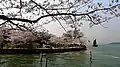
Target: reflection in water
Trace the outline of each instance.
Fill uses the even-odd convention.
[[[7,61],[3,64],[1,64],[1,66],[6,67],[35,67],[34,64],[35,66],[34,62],[35,62],[37,58],[33,55],[8,55],[10,56],[6,55],[4,56],[0,56],[1,60],[5,60]],[[1,63],[2,63],[2,62],[1,61]]]
[[[84,51],[80,52],[75,52],[63,53],[59,55],[60,54],[48,54],[47,56],[49,57],[48,60],[49,61],[48,66],[55,67],[86,67],[84,66],[89,64],[87,63],[90,62],[86,60],[88,60],[86,52],[82,52]],[[89,66],[85,66],[87,67]]]
[[[41,55],[40,54],[26,55],[21,55],[23,54],[19,55],[1,55],[0,58],[0,64],[1,62],[0,67],[46,67],[45,66],[45,60],[46,56],[48,58],[47,61],[48,62],[47,66],[50,67],[66,67],[64,66],[69,67],[88,67],[88,61],[89,63],[88,58],[88,54],[87,56],[86,52],[82,51],[80,52],[70,52],[64,53],[50,54],[44,54],[43,57],[42,62],[42,66],[41,65],[41,61],[40,63],[41,59]]]
[[[42,65],[42,66],[41,65],[41,56],[40,54],[26,55],[0,55],[0,67],[39,67],[45,67],[45,60],[46,56],[48,58],[48,62],[47,66],[50,67],[90,67],[90,63],[89,65],[90,60],[89,58],[90,50],[88,49],[87,51],[75,52],[58,53],[50,54],[43,54]],[[110,45],[102,45],[97,48],[93,48],[92,53],[93,57],[92,55],[93,58],[92,59],[92,67],[120,67],[120,53],[117,51],[120,51],[120,47],[119,43],[118,45],[112,45],[108,44]]]

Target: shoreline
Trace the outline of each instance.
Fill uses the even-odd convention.
[[[87,48],[85,47],[72,47],[70,48],[56,48],[52,49],[48,48],[44,48],[32,49],[17,49],[19,48],[15,49],[0,49],[0,54],[34,54],[47,53],[62,53],[66,52],[79,51],[87,50]]]

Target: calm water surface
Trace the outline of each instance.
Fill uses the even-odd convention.
[[[60,53],[52,54],[46,54],[48,55],[44,54],[43,57],[42,61],[43,61],[41,64],[41,54],[23,55],[21,54],[19,55],[0,55],[0,67],[45,67],[45,62],[47,57],[48,58],[47,63],[48,61],[47,67],[90,67],[89,54],[89,50],[85,51],[73,52]],[[101,45],[97,48],[93,48],[93,54],[92,67],[120,67],[120,52],[119,54],[120,48],[120,44],[110,44],[108,45]]]

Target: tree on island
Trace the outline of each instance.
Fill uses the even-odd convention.
[[[119,9],[120,9],[120,5],[119,0],[108,0],[108,4],[104,5],[104,2],[100,1],[92,0],[41,0],[43,1],[39,0],[1,0],[0,3],[0,23],[0,28],[6,27],[10,29],[13,29],[23,31],[28,31],[35,35],[37,35],[36,33],[41,31],[41,28],[44,27],[45,24],[47,24],[55,22],[59,23],[66,33],[66,30],[62,23],[64,23],[72,28],[76,29],[82,25],[83,23],[83,21],[90,21],[89,23],[90,27],[94,26],[95,25],[102,25],[104,27],[102,24],[102,23],[107,22],[112,19],[120,16]]]
[[[80,33],[80,29],[76,30],[69,30],[65,33],[63,33],[62,37],[63,37],[65,41],[71,41],[71,42],[77,39],[79,39],[85,35],[81,32]]]
[[[0,29],[1,33],[0,35],[1,39],[0,41],[1,45],[0,43],[1,48],[4,46],[8,47],[12,46],[10,47],[14,47],[21,48],[19,47],[26,48],[28,47],[29,48],[36,48],[36,46],[42,47],[42,44],[47,44],[47,42],[50,42],[50,38],[53,36],[46,31],[42,31],[34,33],[33,33],[29,31],[24,31],[13,29],[5,28],[1,30]]]

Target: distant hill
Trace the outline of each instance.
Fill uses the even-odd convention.
[[[112,43],[108,43],[111,44],[120,44],[120,42],[110,42]]]

